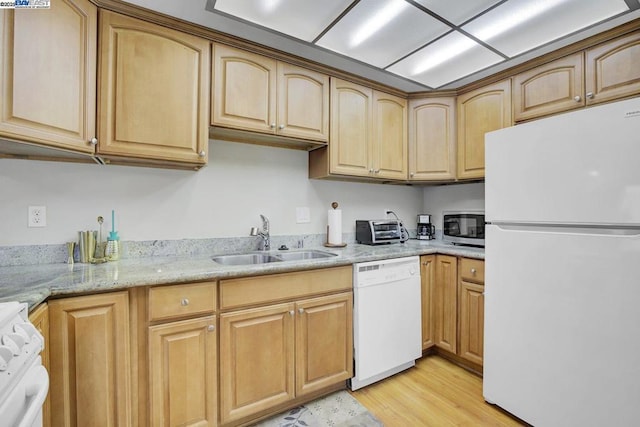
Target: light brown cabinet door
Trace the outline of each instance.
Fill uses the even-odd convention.
[[[277,62],[278,79],[277,86],[277,133],[284,136],[314,140],[326,142],[329,136],[329,76],[282,62]]]
[[[636,95],[640,93],[640,33],[636,33],[600,45],[586,51],[586,96],[588,105]]]
[[[50,367],[50,361],[49,348],[50,344],[49,331],[49,312],[47,303],[42,303],[33,310],[29,315],[29,320],[36,328],[40,332],[44,339],[44,348],[40,355],[42,360],[42,364],[48,372],[51,372]],[[50,394],[48,394],[43,405],[43,427],[49,427],[51,424],[51,411]]]
[[[456,145],[455,116],[455,98],[428,98],[411,100],[409,106],[409,179],[416,181],[445,181],[455,179],[456,169],[455,149]]]
[[[513,79],[513,95],[514,117],[515,121],[521,121],[536,118],[555,113],[583,107],[585,105],[584,90],[583,53],[578,53],[554,61],[517,75]]]
[[[434,335],[434,317],[435,313],[434,306],[434,301],[435,283],[436,277],[435,273],[436,267],[436,255],[428,255],[420,257],[421,267],[421,285],[422,329],[422,346],[423,350],[430,348],[435,344]]]
[[[293,303],[288,303],[224,314],[220,316],[220,416],[222,423],[236,420],[286,402],[294,398],[294,365],[295,339],[294,330],[295,312]]]
[[[458,121],[457,146],[457,179],[477,179],[484,178],[485,172],[484,140],[485,133],[507,127],[512,126],[511,81],[508,79],[495,84],[472,91],[459,96],[457,102]]]
[[[296,396],[307,394],[348,379],[353,376],[353,367],[352,310],[353,304],[351,292],[306,300],[296,303]]]
[[[267,133],[275,133],[277,125],[276,120],[276,94],[277,72],[276,61],[267,57],[222,45],[214,44],[213,65],[213,86],[211,96],[212,102],[211,125]]]
[[[131,362],[129,334],[128,292],[113,293],[58,299],[49,302],[50,327],[50,391],[52,410],[51,426],[131,426]]]
[[[460,304],[459,310],[460,332],[459,355],[465,359],[480,365],[483,363],[484,316],[484,285],[461,281],[459,298]]]
[[[100,105],[98,154],[105,156],[145,159],[194,164],[206,164],[207,159],[210,68],[210,43],[206,40],[153,24],[107,11],[100,11]]]
[[[434,298],[434,338],[436,346],[452,353],[456,353],[457,347],[457,260],[455,256],[436,255],[435,278],[436,276],[433,294]]]
[[[407,100],[381,92],[373,91],[373,120],[372,124],[373,136],[371,151],[372,157],[370,161],[375,178],[407,180],[408,145],[407,136]]]
[[[9,138],[34,142],[44,145],[88,153],[94,153],[94,147],[88,142],[96,136],[96,83],[97,7],[87,0],[58,0],[51,2],[50,9],[28,10],[0,10],[0,134]]]
[[[338,79],[331,78],[331,136],[329,145],[330,159],[329,173],[353,176],[371,176],[373,172],[370,162],[370,149],[373,136],[371,131],[372,115],[373,89]]]
[[[151,426],[217,426],[217,358],[215,325],[216,321],[215,316],[206,317],[149,327],[149,374],[150,406]]]

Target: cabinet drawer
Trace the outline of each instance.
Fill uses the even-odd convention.
[[[220,310],[267,303],[315,295],[352,289],[352,266],[340,267],[298,272],[224,280],[220,281]]]
[[[184,284],[178,285],[153,287],[149,289],[149,309],[148,314],[150,322],[151,321],[214,313],[216,305],[216,291],[215,282],[207,282],[205,283]]]
[[[484,284],[484,261],[475,259],[461,258],[459,270],[461,279],[465,281],[480,283]]]

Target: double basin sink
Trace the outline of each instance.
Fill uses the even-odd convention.
[[[255,252],[243,254],[223,255],[213,257],[212,260],[223,265],[250,265],[270,263],[274,262],[293,261],[319,259],[337,256],[336,254],[319,250],[300,250],[298,251],[271,253],[265,253]]]

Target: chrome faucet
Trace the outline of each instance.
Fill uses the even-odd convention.
[[[270,243],[269,224],[269,220],[265,216],[261,214],[260,216],[262,220],[262,231],[259,231],[257,227],[252,227],[250,231],[250,236],[261,236],[263,240],[262,243],[262,250],[266,251],[270,250]]]

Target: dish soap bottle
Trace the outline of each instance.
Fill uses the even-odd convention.
[[[119,237],[118,233],[115,229],[115,213],[112,209],[112,229],[109,234],[105,251],[105,255],[110,261],[114,261],[119,259],[120,254],[121,250]]]

